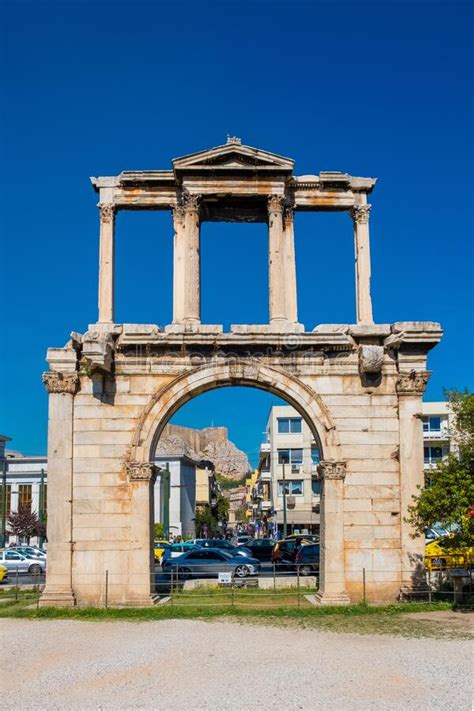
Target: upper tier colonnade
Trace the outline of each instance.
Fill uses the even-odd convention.
[[[200,228],[203,221],[249,222],[263,222],[268,225],[269,273],[269,330],[279,332],[303,331],[304,327],[298,323],[294,230],[294,211],[347,211],[354,223],[356,319],[358,325],[373,324],[370,284],[371,275],[369,229],[369,215],[371,207],[367,199],[377,179],[356,177],[340,172],[321,172],[317,175],[293,176],[294,160],[241,144],[240,138],[228,137],[227,144],[172,160],[172,170],[146,171],[124,171],[117,176],[90,178],[99,195],[100,233],[98,323],[105,325],[115,323],[114,293],[115,216],[119,210],[172,210],[174,229],[173,321],[166,329],[170,331],[222,331],[222,326],[202,326],[200,300]],[[239,326],[230,328],[238,333]]]

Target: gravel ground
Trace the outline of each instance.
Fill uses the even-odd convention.
[[[122,622],[37,621],[4,619],[2,625],[3,674],[1,684],[3,709],[138,709],[179,710],[215,709],[221,711],[254,709],[280,711],[291,709],[404,709],[425,710],[455,708],[461,711],[471,709],[472,645],[467,641],[461,641],[353,635],[230,623],[177,620],[138,623]]]

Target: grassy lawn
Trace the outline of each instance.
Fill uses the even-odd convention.
[[[177,593],[167,604],[146,608],[95,608],[87,607],[65,608],[37,608],[38,594],[33,591],[19,591],[16,600],[15,591],[0,591],[0,617],[47,620],[56,619],[74,619],[88,621],[157,621],[171,619],[191,619],[207,621],[223,621],[314,630],[363,634],[381,634],[411,637],[430,637],[450,639],[472,639],[474,615],[470,613],[454,613],[452,604],[445,602],[431,603],[403,603],[381,606],[372,606],[360,604],[340,607],[314,607],[304,597],[305,590],[301,589],[299,599],[296,591],[290,590],[271,591],[248,589],[231,591],[216,589],[208,589]]]

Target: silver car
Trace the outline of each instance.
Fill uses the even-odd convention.
[[[14,549],[0,550],[0,565],[4,565],[7,569],[9,573],[16,573],[17,570],[20,573],[28,573],[32,575],[46,572],[46,560],[39,558],[28,558],[18,552]]]
[[[213,576],[217,577],[220,572],[230,572],[235,577],[240,578],[244,578],[250,575],[256,575],[260,570],[260,562],[255,558],[233,555],[224,550],[208,548],[197,548],[181,555],[176,559],[168,559],[163,562],[163,572],[170,574],[171,572],[176,573],[180,578],[185,579],[192,577],[198,577],[198,575]]]

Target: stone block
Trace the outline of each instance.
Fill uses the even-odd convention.
[[[344,500],[344,512],[351,512],[355,511],[362,512],[370,512],[373,508],[372,504],[372,500],[367,498],[366,499],[360,498],[355,499],[348,499]]]
[[[399,441],[399,433],[391,431],[361,431],[340,431],[340,441],[342,445],[354,444],[357,445],[363,444],[374,445],[384,445],[389,444],[394,445],[398,445]]]
[[[398,486],[390,486],[375,485],[371,486],[345,486],[344,493],[344,500],[355,499],[385,499],[387,498],[398,499],[400,494],[400,490]]]

